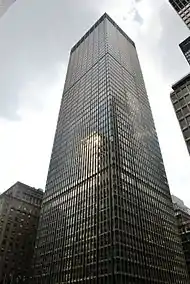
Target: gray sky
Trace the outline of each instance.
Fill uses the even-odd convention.
[[[16,0],[0,0],[0,18],[7,10]]]
[[[33,186],[44,188],[47,174],[60,102],[63,88],[70,49],[104,12],[108,13],[135,42],[139,56],[151,105],[165,164],[171,192],[183,200],[190,207],[190,159],[176,118],[170,100],[171,85],[190,71],[189,67],[179,48],[178,44],[189,35],[189,31],[166,0],[79,0],[17,0],[0,20],[0,126],[0,193],[19,180]]]

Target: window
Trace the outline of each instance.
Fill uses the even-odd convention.
[[[175,103],[174,104],[175,111],[176,110],[180,108],[180,105],[178,101]]]
[[[188,116],[186,117],[188,125],[190,125],[190,116]]]
[[[179,101],[179,103],[181,107],[185,105],[185,99],[183,98],[182,97]]]
[[[187,125],[186,119],[182,119],[180,122],[180,124],[182,129],[186,127]]]
[[[183,132],[185,139],[189,138],[190,136],[190,129],[188,127],[187,129],[183,131]]]
[[[179,112],[178,110],[176,114],[178,118],[179,119],[183,117],[182,111],[180,109]]]
[[[187,90],[185,86],[179,93],[179,98],[180,98],[184,97],[187,92]]]
[[[190,111],[189,111],[187,106],[183,107],[182,111],[183,109],[183,114],[186,115],[190,113]]]
[[[171,94],[171,99],[172,101],[176,101],[177,99],[177,97],[175,93]]]
[[[190,94],[188,94],[185,98],[187,103],[189,103],[190,101]]]

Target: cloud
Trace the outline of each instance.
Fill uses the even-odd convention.
[[[19,118],[18,111],[22,104],[22,99],[19,95],[20,91],[31,87],[31,82],[40,81],[44,84],[43,77],[47,82],[51,82],[55,75],[57,66],[61,62],[66,64],[69,54],[70,48],[89,27],[98,16],[94,5],[89,5],[89,1],[69,1],[55,0],[53,6],[51,0],[37,1],[38,0],[28,1],[19,0],[6,16],[1,19],[0,32],[1,43],[0,48],[1,61],[0,70],[1,75],[0,78],[0,116],[10,120],[16,120]],[[26,92],[28,103],[31,102],[31,106],[34,106],[32,94],[30,98]]]
[[[179,43],[189,34],[188,30],[184,28],[184,24],[183,23],[175,11],[171,7],[168,3],[162,0],[157,1],[157,6],[155,9],[155,4],[150,0],[145,0],[140,2],[139,8],[139,12],[142,18],[146,18],[143,25],[140,28],[137,38],[136,39],[137,43],[142,46],[138,49],[143,49],[147,51],[145,56],[149,58],[154,60],[155,66],[158,70],[161,75],[171,84],[173,83],[173,80],[178,80],[183,74],[183,70],[187,70],[184,73],[188,72],[188,66],[184,59],[182,54],[179,49]],[[151,15],[147,17],[145,6],[151,10],[150,14]]]
[[[134,21],[136,21],[140,24],[142,25],[143,23],[143,19],[138,11],[138,10],[135,9],[134,12],[134,19],[133,17]]]

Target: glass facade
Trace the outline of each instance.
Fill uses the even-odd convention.
[[[188,0],[169,0],[170,3],[182,19],[187,26],[189,29],[190,27],[190,1]]]
[[[50,164],[39,226],[34,259],[34,275],[31,282],[36,284],[97,283],[102,284],[109,283],[188,283],[187,276],[182,248],[177,235],[177,229],[174,225],[174,215],[171,198],[155,128],[134,43],[127,36],[108,15],[104,14],[99,20],[72,49],[68,69],[60,110]]]
[[[172,86],[173,90],[171,94],[171,100],[178,120],[188,149],[188,150],[190,154],[190,74],[189,74],[183,78],[175,84]]]

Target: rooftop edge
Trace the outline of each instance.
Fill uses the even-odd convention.
[[[29,189],[40,193],[44,193],[44,191],[40,188],[36,188],[28,185],[22,182],[18,181],[16,182],[6,190],[4,192],[0,193],[0,196],[6,195],[7,192],[12,188],[17,185],[23,186]]]
[[[173,88],[172,94],[173,92],[174,91],[179,87],[183,85],[188,78],[190,81],[190,73],[188,73],[188,74],[182,77],[182,78],[172,85],[172,90]]]
[[[104,13],[95,23],[85,34],[72,48],[71,51],[72,54],[76,49],[89,35],[89,34],[93,32],[93,31],[105,18],[109,20],[121,33],[125,38],[126,36],[126,38],[135,48],[135,44],[127,34],[120,28],[110,16],[106,13]]]

